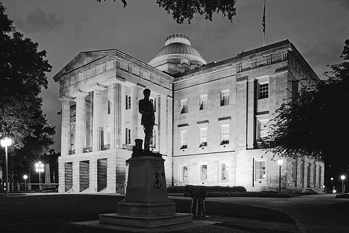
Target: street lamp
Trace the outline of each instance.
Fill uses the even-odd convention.
[[[35,171],[39,173],[39,190],[42,190],[41,185],[41,180],[40,176],[41,172],[44,172],[44,163],[43,165],[41,161],[40,161],[36,163],[35,164]]]
[[[344,176],[346,175],[341,175],[341,177],[340,177],[342,181],[342,193],[344,193],[344,181],[346,177]]]
[[[26,186],[27,188],[26,181],[28,178],[28,176],[27,175],[23,175],[23,178],[25,182],[25,184],[24,189],[25,187],[24,191],[26,192],[27,190]]]
[[[334,194],[335,186],[333,184],[333,179],[334,181],[333,177],[329,178],[331,179],[332,189],[332,190]]]
[[[6,166],[5,171],[6,175],[5,176],[6,180],[5,178],[6,192],[6,197],[8,194],[8,145],[9,147],[12,143],[12,139],[6,137],[3,139],[1,139],[1,146],[4,147],[5,147],[5,168]]]
[[[283,160],[279,159],[277,162],[279,166],[279,193],[281,193],[281,167],[283,163]]]

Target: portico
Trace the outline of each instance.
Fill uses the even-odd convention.
[[[156,121],[151,147],[154,152],[158,152],[167,155],[171,150],[171,140],[172,124],[167,124],[173,120],[171,110],[172,106],[172,77],[118,50],[107,50],[81,53],[76,57],[54,77],[55,81],[60,83],[60,99],[62,103],[62,113],[61,156],[59,160],[59,192],[110,192],[125,193],[125,182],[127,178],[125,161],[131,157],[131,152],[135,139],[145,137],[140,124],[140,115],[138,111],[138,101],[143,97],[142,92],[146,87],[152,91],[150,98],[154,105]],[[171,178],[171,156],[165,157],[166,177]]]

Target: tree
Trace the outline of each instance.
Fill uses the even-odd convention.
[[[46,53],[45,51],[37,51],[38,45],[27,38],[23,38],[23,35],[15,30],[13,23],[5,14],[5,8],[0,2],[0,88],[0,138],[7,136],[13,138],[15,142],[15,146],[18,148],[22,147],[24,138],[33,134],[36,125],[41,119],[35,117],[37,112],[41,111],[42,99],[38,96],[41,92],[41,88],[47,88],[47,82],[46,73],[52,69],[47,60],[44,60]]]
[[[179,24],[182,24],[186,19],[190,23],[193,18],[195,14],[203,15],[206,20],[212,21],[212,17],[214,13],[222,14],[224,17],[228,17],[229,21],[233,22],[233,18],[236,14],[236,0],[192,0],[188,1],[178,0],[157,0],[156,2],[160,7],[166,9],[167,13],[172,15],[174,20]],[[127,5],[127,0],[121,0],[125,8]],[[94,0],[100,2],[103,0]]]
[[[47,88],[47,80],[46,73],[50,71],[51,67],[47,60],[44,59],[46,51],[38,51],[38,44],[25,37],[14,28],[13,23],[5,13],[5,8],[0,2],[0,138],[9,137],[13,139],[14,145],[9,148],[9,160],[10,180],[18,181],[22,179],[21,174],[28,165],[28,161],[36,158],[45,154],[53,143],[54,127],[47,124],[47,120],[41,109],[42,105],[42,100],[39,96],[42,88]]]
[[[290,158],[296,158],[304,156],[308,156],[317,160],[322,160],[330,166],[345,170],[347,169],[349,162],[349,157],[347,154],[347,146],[349,143],[348,131],[349,133],[349,91],[349,40],[346,40],[344,48],[341,57],[344,62],[330,66],[332,71],[325,73],[329,80],[320,82],[310,87],[304,88],[296,99],[282,105],[276,112],[276,116],[272,121],[270,134],[263,139],[263,145],[267,147],[267,150],[279,155]]]

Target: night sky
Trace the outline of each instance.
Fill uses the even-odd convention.
[[[122,2],[110,0],[100,3],[90,0],[2,0],[3,4],[7,9],[5,13],[13,20],[16,29],[35,42],[39,42],[39,49],[47,51],[47,58],[53,67],[52,72],[47,75],[50,87],[42,92],[44,111],[50,123],[56,126],[55,150],[60,152],[60,118],[57,114],[61,108],[61,103],[58,99],[58,84],[54,83],[53,76],[77,55],[81,52],[95,50],[115,48],[145,62],[149,62],[164,44],[166,37],[172,34],[185,34],[191,39],[192,45],[202,56],[207,62],[218,61],[235,56],[239,53],[263,46],[262,20],[263,12],[263,0],[237,0],[237,13],[233,23],[219,15],[214,15],[213,22],[204,20],[202,16],[195,16],[191,24],[186,23],[179,25],[163,9],[158,7],[155,0],[128,0],[128,6],[124,8]],[[266,15],[266,45],[286,39],[293,43],[321,79],[325,79],[323,72],[329,69],[325,66],[341,62],[339,56],[342,51],[345,39],[349,39],[349,0],[267,0]]]

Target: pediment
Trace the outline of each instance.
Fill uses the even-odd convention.
[[[102,50],[98,51],[94,51],[82,52],[80,53],[74,58],[64,67],[56,74],[53,78],[55,82],[59,81],[62,76],[91,63],[104,58],[110,56],[114,54],[114,50]]]

